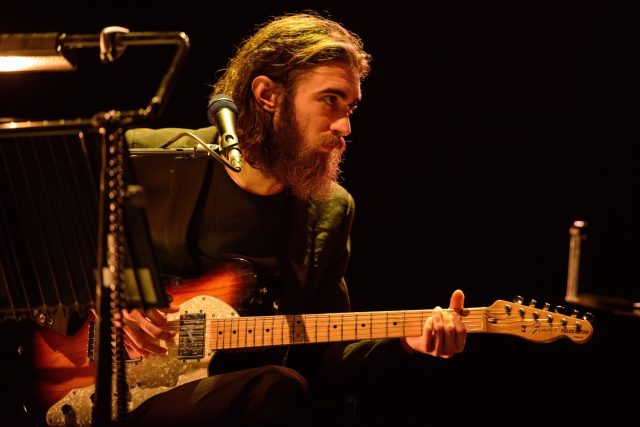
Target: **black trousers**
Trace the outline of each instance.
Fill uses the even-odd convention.
[[[260,367],[216,375],[182,385],[157,395],[144,402],[127,416],[123,425],[140,427],[147,426],[159,427],[242,426],[297,426],[312,425],[309,416],[309,391],[307,381],[297,371],[277,365],[269,365]]]

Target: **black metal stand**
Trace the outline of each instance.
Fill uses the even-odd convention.
[[[116,404],[115,423],[124,421],[127,410],[127,390],[122,316],[121,311],[124,307],[124,279],[126,247],[124,229],[124,203],[125,193],[123,156],[127,155],[123,133],[117,114],[109,113],[95,116],[101,121],[99,131],[102,137],[102,170],[100,188],[101,213],[100,222],[100,247],[98,251],[98,266],[103,273],[98,281],[96,289],[96,298],[98,317],[97,329],[98,341],[98,350],[95,404],[93,410],[93,425],[103,427],[111,424],[112,416],[112,385],[115,378],[115,389]]]
[[[102,62],[113,62],[121,56],[126,46],[173,45],[177,47],[175,55],[156,92],[147,106],[138,110],[101,112],[89,119],[0,122],[0,136],[26,133],[53,134],[62,130],[77,130],[80,135],[87,129],[98,130],[101,138],[102,157],[101,162],[98,218],[97,261],[95,288],[95,305],[97,316],[97,348],[95,397],[91,420],[92,425],[102,427],[122,423],[127,416],[127,390],[122,310],[126,303],[128,307],[164,307],[169,305],[153,265],[147,266],[147,270],[152,270],[152,286],[140,286],[140,278],[134,290],[125,282],[125,269],[131,267],[136,275],[138,264],[137,254],[148,259],[153,258],[147,228],[133,236],[127,234],[125,213],[131,213],[127,205],[128,189],[126,180],[128,152],[124,136],[124,127],[155,120],[162,112],[189,47],[188,37],[182,32],[152,32],[130,33],[128,29],[120,27],[107,27],[98,35],[59,35],[56,41],[59,52],[88,48],[99,48]],[[35,303],[26,298],[19,304],[12,304],[8,314],[17,319],[20,313],[33,313],[32,306],[39,306],[45,313],[51,306],[62,307],[69,311],[77,310],[77,302],[72,306],[58,296],[54,302],[41,298]],[[35,295],[39,290],[20,292],[20,287],[34,286],[22,281],[15,285],[16,294]],[[141,218],[139,212],[134,213],[136,226],[148,226],[146,218]],[[146,247],[132,255],[136,241]],[[23,35],[22,40],[35,38],[39,34]],[[20,275],[20,267],[16,267],[15,278]],[[27,236],[26,240],[42,238],[37,236]],[[127,299],[130,294],[135,295],[134,302]],[[114,413],[112,396],[116,397]],[[70,287],[78,285],[69,282]]]

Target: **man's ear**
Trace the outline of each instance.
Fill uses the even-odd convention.
[[[255,77],[252,83],[252,90],[255,98],[261,107],[270,113],[274,113],[276,110],[278,99],[283,87],[280,84],[276,83],[268,77],[263,75]]]

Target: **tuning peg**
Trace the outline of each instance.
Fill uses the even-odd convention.
[[[543,310],[548,311],[550,307],[550,303],[546,302],[545,301],[543,308]]]
[[[524,298],[518,295],[514,297],[513,302],[517,304],[522,304],[524,302]]]
[[[573,318],[577,317],[577,316],[579,312],[577,309],[573,309],[572,312],[571,317],[575,317]]]
[[[537,302],[535,299],[531,299],[529,303],[529,307],[535,308],[534,307],[536,306]]]
[[[588,312],[586,312],[582,317],[583,319],[588,321],[590,322],[592,321],[594,317],[592,313]]]
[[[566,307],[560,306],[556,306],[555,308],[555,312],[557,313],[564,314],[566,309],[564,308]]]

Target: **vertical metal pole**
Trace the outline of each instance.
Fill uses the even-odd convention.
[[[127,411],[127,392],[123,323],[121,311],[124,306],[124,280],[126,248],[124,230],[123,205],[125,194],[123,159],[124,153],[124,134],[116,113],[112,112],[104,114],[100,129],[103,146],[103,176],[101,180],[101,200],[103,215],[107,218],[102,220],[100,245],[106,248],[106,266],[98,265],[102,270],[102,277],[97,289],[98,319],[97,327],[98,339],[98,349],[95,405],[92,418],[93,425],[97,427],[106,427],[112,425],[112,418],[117,423],[123,422]],[[112,398],[115,395],[116,399],[114,414]],[[113,388],[114,380],[116,388],[115,394]]]
[[[584,229],[586,226],[586,222],[582,221],[574,221],[569,230],[570,238],[570,243],[568,267],[567,285],[565,299],[568,302],[575,303],[579,302],[579,278],[581,251],[581,244],[585,237],[584,233]]]

